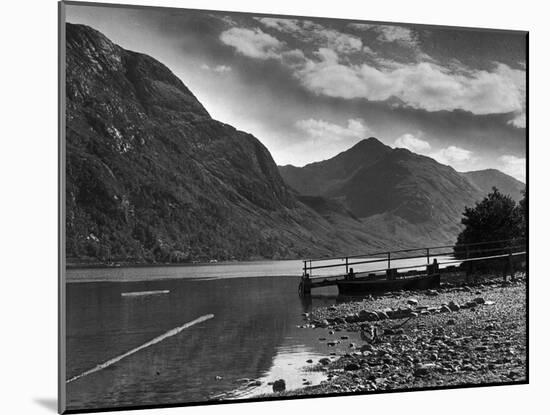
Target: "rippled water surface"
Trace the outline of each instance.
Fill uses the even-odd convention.
[[[69,409],[197,402],[221,395],[225,398],[251,397],[271,391],[270,382],[282,378],[289,389],[301,387],[304,382],[318,383],[324,378],[322,373],[309,371],[308,359],[318,360],[334,350],[318,339],[327,335],[323,329],[303,329],[296,327],[303,324],[302,313],[311,311],[312,306],[330,305],[336,301],[336,290],[331,287],[316,292],[316,296],[308,300],[300,299],[297,291],[301,266],[301,261],[273,261],[254,263],[237,263],[193,266],[67,270],[67,378],[74,377],[152,340],[175,328],[204,315],[213,314],[211,318],[139,351],[105,368],[73,381],[67,385]],[[354,336],[350,333],[350,340],[341,344],[341,348],[348,347]],[[259,379],[259,386],[249,384]]]

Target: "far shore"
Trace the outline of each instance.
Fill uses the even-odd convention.
[[[245,263],[258,263],[270,261],[303,261],[303,258],[295,258],[273,259],[265,258],[261,259],[237,260],[230,260],[210,262],[193,262],[171,263],[126,263],[122,262],[104,263],[76,263],[66,262],[66,269],[105,269],[128,268],[178,267],[193,266],[204,266],[223,265]]]

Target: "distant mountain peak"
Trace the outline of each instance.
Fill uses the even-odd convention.
[[[383,147],[389,147],[383,143],[378,139],[374,137],[370,136],[372,137],[365,138],[356,143],[356,144],[347,150],[344,151],[350,151],[364,148]]]

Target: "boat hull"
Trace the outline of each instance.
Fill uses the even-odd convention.
[[[340,281],[337,282],[338,289],[340,295],[356,295],[394,291],[403,290],[421,290],[438,288],[440,285],[440,274],[433,274],[432,275],[404,278],[399,278],[391,280],[385,279],[359,279]]]

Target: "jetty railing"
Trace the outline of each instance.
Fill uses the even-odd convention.
[[[341,277],[345,275],[350,275],[358,276],[358,274],[370,273],[374,274],[390,270],[413,270],[430,264],[434,258],[438,264],[439,268],[465,263],[470,263],[500,259],[510,257],[515,257],[526,254],[526,243],[522,238],[513,240],[502,240],[465,244],[442,245],[418,248],[411,248],[389,251],[382,251],[370,253],[345,256],[310,259],[303,260],[303,276],[312,279],[318,279],[336,277]],[[357,266],[380,264],[382,265],[374,269],[369,269],[358,273]],[[402,265],[397,261],[412,260],[425,259],[424,261],[407,265]],[[315,275],[319,270],[328,271],[335,270],[333,275],[325,273]],[[456,252],[460,253],[460,258],[456,257]],[[392,263],[397,266],[392,267]]]
[[[409,283],[417,277],[435,278],[439,279],[444,274],[453,277],[465,273],[468,281],[473,274],[474,264],[479,261],[482,265],[476,265],[476,270],[496,270],[502,266],[502,274],[505,280],[508,273],[513,279],[517,265],[521,259],[521,266],[526,259],[527,251],[526,241],[521,239],[514,239],[455,245],[445,245],[377,252],[366,254],[303,260],[303,274],[298,288],[300,296],[306,296],[311,293],[311,289],[336,285],[341,286],[345,280],[368,281],[379,285],[382,280],[401,282],[410,277]],[[368,269],[358,270],[357,267],[368,267]]]

